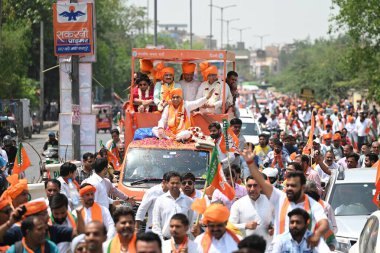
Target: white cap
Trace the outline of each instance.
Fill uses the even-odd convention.
[[[276,168],[272,168],[268,167],[269,168],[265,168],[262,172],[264,174],[268,177],[277,177],[278,173],[278,170]]]

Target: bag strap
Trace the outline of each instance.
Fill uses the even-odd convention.
[[[19,241],[15,243],[15,253],[22,253],[23,252],[23,248],[22,241]]]

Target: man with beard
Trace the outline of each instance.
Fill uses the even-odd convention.
[[[77,228],[77,224],[76,217],[73,216],[68,210],[68,201],[67,197],[63,194],[59,193],[57,194],[52,196],[49,200],[49,204],[51,212],[50,221],[51,219],[52,224],[56,224],[72,228],[72,229],[76,229]],[[58,244],[57,245],[59,252],[68,252],[70,249],[70,242],[62,242]]]
[[[202,248],[203,252],[216,253],[232,252],[238,249],[237,245],[240,241],[240,239],[234,232],[227,228],[227,224],[230,213],[227,207],[226,208],[223,204],[215,203],[208,206],[203,215],[203,224],[207,226],[207,231],[196,237],[195,242]]]
[[[254,162],[254,153],[244,150],[243,155],[249,167],[251,174],[261,188],[263,193],[267,196],[270,202],[274,207],[275,212],[274,219],[274,223],[275,235],[279,235],[282,234],[288,230],[289,219],[287,217],[287,213],[296,208],[303,208],[311,213],[310,227],[310,231],[313,231],[308,240],[312,248],[317,246],[321,238],[327,231],[329,227],[328,220],[321,205],[311,198],[304,194],[304,186],[306,181],[305,175],[301,172],[297,171],[288,173],[285,189],[285,193],[273,187],[270,183],[265,181]]]
[[[115,221],[116,230],[117,234],[113,239],[106,242],[103,246],[103,251],[106,252],[111,253],[128,252],[132,253],[136,252],[136,235],[134,227],[135,227],[135,221],[134,212],[132,209],[125,207],[120,207],[116,209],[113,215],[114,223]]]
[[[107,231],[106,226],[102,223],[98,221],[91,221],[90,223],[86,224],[85,228],[85,232],[86,252],[89,253],[103,253],[103,251],[102,244],[106,241],[107,237]]]
[[[319,194],[321,195],[323,191],[322,187],[321,186],[321,180],[318,174],[318,172],[311,168],[310,163],[310,157],[307,155],[302,155],[301,158],[301,165],[303,169],[303,171],[307,180],[315,182],[317,186]]]
[[[341,165],[346,169],[347,167],[347,162],[346,160],[348,155],[354,152],[354,151],[353,147],[354,146],[346,144],[348,145],[343,146],[343,155],[344,157],[340,158],[342,159],[339,159],[337,163]]]
[[[270,167],[278,169],[279,171],[280,172],[286,168],[287,163],[291,162],[291,161],[288,154],[283,148],[283,144],[280,140],[276,139],[274,141],[274,150],[270,151],[267,155],[266,159],[264,159],[264,164],[269,164],[265,167]],[[280,179],[282,179],[282,175],[280,173]]]
[[[135,230],[138,231],[140,230],[140,225],[145,219],[147,212],[148,216],[146,224],[146,228],[145,232],[152,231],[153,210],[155,203],[156,199],[160,196],[168,191],[167,183],[168,181],[167,177],[168,173],[169,172],[165,173],[164,172],[163,178],[161,184],[156,185],[152,187],[146,191],[140,204],[136,213],[135,220],[136,220],[135,225]]]
[[[186,215],[191,222],[193,220],[194,214],[191,209],[191,205],[193,200],[184,194],[180,192],[181,176],[176,172],[170,172],[167,177],[168,181],[168,192],[164,193],[164,194],[157,198],[153,211],[153,226],[152,231],[164,239],[170,239],[170,220],[173,215],[177,213],[182,213]]]
[[[184,252],[189,253],[201,253],[202,251],[197,244],[190,240],[187,235],[187,231],[189,230],[189,221],[184,214],[179,213],[174,215],[173,215],[170,221],[170,230],[171,238],[167,240],[163,241],[162,248],[162,252],[165,253],[179,252],[180,253]]]
[[[84,208],[80,211],[83,218],[85,224],[89,224],[92,221],[97,221],[103,223],[108,230],[106,233],[108,239],[114,238],[115,232],[115,225],[110,213],[108,209],[94,201],[95,198],[94,195],[96,191],[96,188],[90,184],[85,183],[81,185],[79,193],[83,201]]]
[[[269,230],[272,230],[271,222],[273,217],[273,209],[271,205],[265,195],[261,194],[261,187],[257,183],[252,176],[248,176],[246,180],[246,188],[248,195],[243,197],[238,200],[232,205],[231,210],[229,221],[238,228],[242,232],[247,236],[254,234],[260,235],[264,237],[269,244],[270,240],[271,240]]]
[[[318,174],[322,182],[326,184],[327,183],[329,179],[331,174],[331,170],[336,170],[338,169],[340,165],[335,162],[334,161],[334,155],[333,151],[328,151],[325,153],[324,160],[320,157],[314,157],[314,161],[317,165],[316,164],[315,170]],[[328,173],[324,172],[326,171],[330,173]]]
[[[379,158],[376,154],[372,153],[368,153],[365,158],[364,165],[365,163],[365,167],[376,167],[376,164],[379,159]]]
[[[180,84],[183,91],[183,95],[184,95],[183,99],[186,101],[194,101],[196,97],[198,89],[200,85],[200,81],[194,80],[194,74],[196,66],[196,64],[187,62],[183,62],[185,63],[182,63],[182,71],[183,79],[179,81],[179,85]]]
[[[28,216],[21,224],[21,229],[23,236],[22,240],[16,243],[7,251],[8,253],[29,252],[43,252],[58,253],[60,252],[55,244],[49,240],[46,239],[46,235],[48,228],[46,223],[41,219],[37,216]]]
[[[323,239],[318,241],[317,244],[312,247],[314,245],[309,245],[309,238],[313,237],[313,233],[308,229],[308,222],[310,218],[309,213],[304,210],[300,208],[296,208],[291,211],[287,215],[289,219],[289,231],[276,238],[273,243],[273,248],[272,253],[295,252],[304,252],[323,253],[330,252],[330,250]]]
[[[195,177],[193,173],[189,172],[185,173],[181,176],[181,189],[184,194],[194,200],[196,198],[202,198],[203,193],[202,192],[202,191],[195,189]]]
[[[214,122],[210,124],[208,128],[210,132],[210,136],[214,141],[218,151],[218,157],[223,167],[224,168],[228,167],[228,163],[233,164],[239,165],[240,163],[239,154],[238,149],[239,151],[239,141],[236,135],[230,130],[228,131],[228,135],[229,151],[226,150],[225,136],[222,133],[222,128],[219,122]]]

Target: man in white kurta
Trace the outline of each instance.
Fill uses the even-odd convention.
[[[182,64],[182,71],[183,79],[178,83],[180,84],[183,91],[183,99],[186,101],[192,101],[196,99],[197,92],[200,85],[200,81],[194,80],[194,74],[196,65],[193,63],[191,63],[186,62]]]
[[[214,253],[229,253],[233,252],[239,248],[237,246],[241,238],[232,231],[226,228],[228,219],[230,213],[227,207],[223,205],[218,203],[214,203],[209,206],[203,214],[203,224],[207,225],[207,231],[196,237],[195,242],[202,248],[203,252]]]
[[[191,209],[191,205],[193,200],[181,192],[180,191],[181,178],[179,174],[175,172],[171,172],[167,175],[168,185],[168,191],[159,197],[157,199],[154,206],[153,213],[153,223],[152,232],[153,232],[160,236],[161,239],[168,239],[171,237],[170,230],[170,220],[173,215],[177,213],[181,213],[186,215],[189,220],[192,221],[194,214]]]
[[[210,90],[205,96],[198,99],[194,101],[185,101],[182,99],[183,95],[182,89],[173,89],[169,95],[171,100],[171,104],[165,107],[165,108],[158,123],[158,126],[153,128],[152,131],[155,136],[159,138],[170,138],[167,133],[175,136],[177,140],[182,139],[187,139],[192,135],[188,130],[189,127],[191,127],[191,123],[190,119],[191,115],[190,112],[200,107],[206,103],[208,99],[212,96],[214,90]],[[168,133],[164,132],[168,129]]]
[[[245,236],[249,236],[255,234],[262,236],[267,242],[267,244],[271,242],[271,237],[268,232],[273,218],[273,209],[271,205],[265,195],[260,194],[261,188],[253,178],[252,176],[249,176],[246,181],[246,188],[248,195],[241,198],[234,203],[231,208],[231,213],[229,219],[229,221],[237,227]]]

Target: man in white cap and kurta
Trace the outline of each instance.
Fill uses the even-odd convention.
[[[183,92],[183,99],[186,101],[194,101],[196,98],[197,92],[200,85],[200,81],[194,80],[194,74],[196,66],[196,64],[192,63],[184,62],[182,65],[182,75],[183,79],[179,82],[182,88]]]

